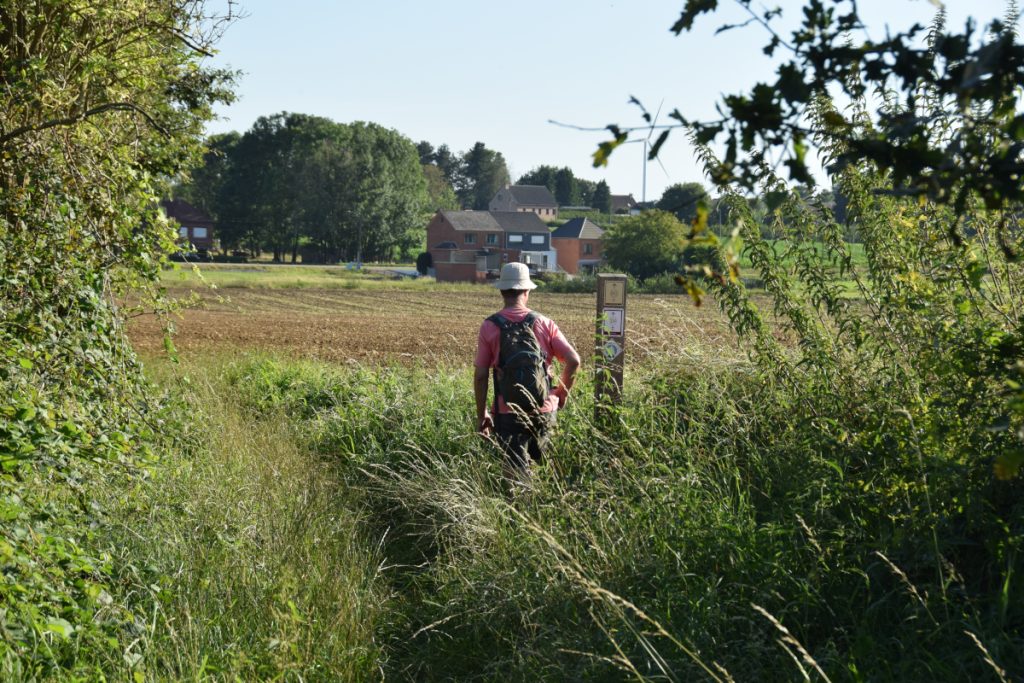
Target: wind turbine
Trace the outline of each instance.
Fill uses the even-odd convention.
[[[651,138],[656,128],[657,121],[665,100],[662,100],[653,118],[644,110],[644,116],[650,124],[648,136],[642,140],[631,140],[625,144],[634,143],[643,143],[642,190],[642,194],[641,205],[646,204],[647,165],[649,161],[648,156]],[[667,178],[668,174],[660,158],[656,158]],[[636,104],[640,104],[637,100]]]

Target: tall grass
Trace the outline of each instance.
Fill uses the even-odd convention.
[[[212,661],[218,671],[264,678],[291,667],[309,677],[361,679],[379,667],[387,680],[690,679],[769,680],[827,676],[833,680],[978,679],[993,675],[992,663],[1012,674],[1023,670],[1019,589],[1011,581],[1005,601],[977,582],[970,564],[945,558],[940,580],[927,533],[934,515],[919,507],[921,471],[912,464],[865,469],[851,458],[860,446],[816,439],[814,425],[793,420],[802,399],[789,387],[772,385],[746,361],[707,356],[696,361],[664,360],[630,372],[624,405],[611,423],[594,424],[587,380],[578,385],[547,463],[538,469],[531,491],[507,498],[494,448],[472,434],[469,370],[345,367],[257,358],[211,368],[217,389],[189,390],[234,406],[240,421],[213,440],[214,450],[248,447],[165,473],[156,505],[139,513],[158,539],[128,548],[130,556],[149,553],[159,567],[176,569],[147,662],[158,671],[197,672]],[[943,487],[934,487],[932,503],[939,511],[957,503]],[[1009,517],[1005,543],[1020,536],[1018,511]],[[312,646],[331,633],[324,651]]]
[[[113,551],[126,589],[119,597],[143,619],[136,639],[125,652],[126,661],[144,676],[162,680],[198,680],[208,676],[222,680],[364,680],[377,676],[382,654],[375,635],[391,594],[379,579],[378,565],[383,561],[375,541],[361,531],[360,514],[339,491],[334,467],[303,449],[297,424],[278,414],[261,414],[259,419],[236,401],[218,375],[218,365],[192,366],[176,371],[158,365],[160,383],[180,397],[181,433],[149,475],[123,486],[100,489],[100,502],[114,512],[102,538]]]

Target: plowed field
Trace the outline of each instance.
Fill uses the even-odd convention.
[[[471,364],[480,322],[500,307],[500,296],[490,288],[480,287],[478,291],[455,292],[316,289],[232,289],[223,301],[208,293],[201,306],[184,311],[182,319],[175,319],[177,348],[182,352],[267,350],[338,362],[423,363],[431,365]],[[719,313],[711,305],[696,309],[687,297],[675,296],[631,295],[627,303],[627,346],[629,357],[635,360],[652,353],[686,353],[699,347],[734,346],[733,340]],[[585,357],[594,336],[595,295],[533,294],[529,305],[554,319]],[[162,323],[154,316],[146,315],[133,319],[129,331],[137,350],[153,352],[163,348]],[[187,289],[175,293],[185,297]]]

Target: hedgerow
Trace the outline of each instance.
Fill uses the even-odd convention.
[[[201,67],[200,60],[221,26],[197,1],[37,2],[6,0],[0,4],[0,367],[0,502],[5,522],[0,530],[0,674],[5,678],[33,678],[135,663],[130,647],[134,616],[112,604],[111,558],[82,551],[82,542],[102,516],[88,496],[89,483],[132,468],[149,457],[149,445],[161,419],[159,407],[149,397],[124,332],[125,311],[115,302],[130,289],[155,302],[158,265],[173,245],[174,231],[154,210],[161,186],[197,159],[202,122],[210,117],[212,101],[226,98],[225,75]]]

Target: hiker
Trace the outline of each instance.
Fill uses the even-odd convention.
[[[528,309],[529,292],[536,288],[525,264],[513,262],[503,265],[496,286],[501,292],[505,308],[484,321],[480,328],[475,362],[474,387],[478,432],[487,438],[493,433],[504,452],[506,475],[519,479],[528,477],[531,461],[540,462],[556,419],[556,411],[564,406],[581,360],[577,352],[552,320]],[[553,357],[562,363],[561,381],[552,388],[550,363]],[[492,371],[494,376],[494,402],[488,410],[488,385]]]

